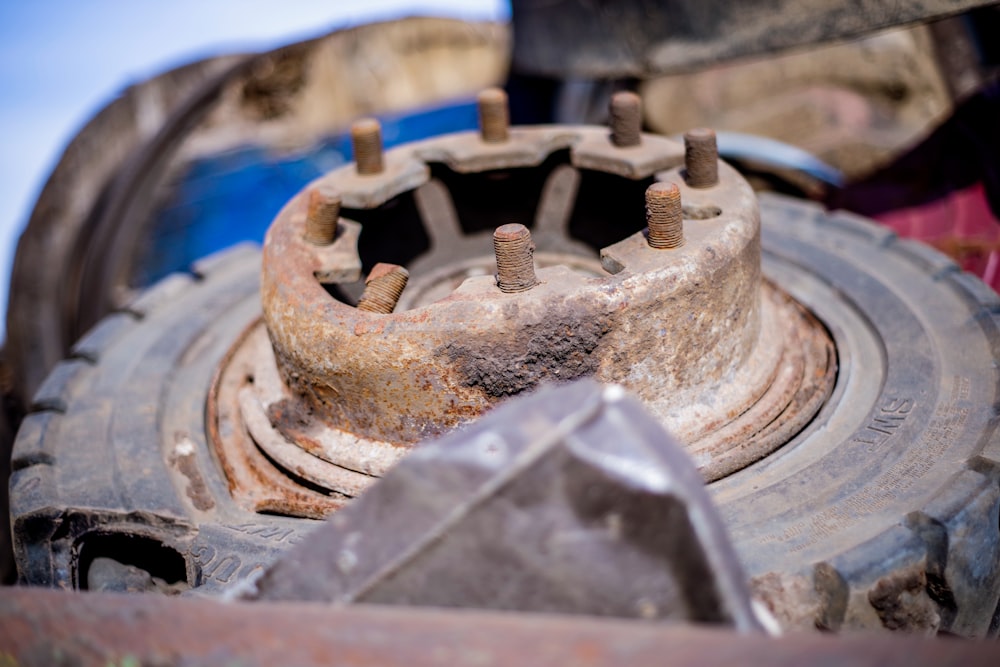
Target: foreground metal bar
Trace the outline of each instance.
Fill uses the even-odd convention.
[[[42,589],[0,589],[0,665],[105,665],[109,664],[204,665],[363,665],[404,663],[408,665],[488,665],[511,664],[556,665],[702,665],[766,664],[776,666],[839,664],[912,667],[931,665],[1000,665],[1000,644],[881,636],[794,635],[778,639],[748,636],[711,628],[579,617],[366,606],[334,607],[303,603],[225,603],[213,600],[156,596],[60,592]]]

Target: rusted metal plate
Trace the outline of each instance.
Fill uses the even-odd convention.
[[[240,392],[257,371],[252,348],[240,343],[262,333],[256,322],[240,338],[217,370],[210,389],[206,407],[206,426],[209,438],[234,499],[248,511],[277,513],[310,518],[321,518],[343,505],[348,497],[336,492],[321,492],[298,483],[266,460],[259,450],[242,418],[240,403]]]
[[[296,665],[302,667],[326,665],[362,666],[395,664],[477,666],[528,664],[540,666],[671,665],[729,666],[736,664],[767,664],[776,667],[847,664],[863,667],[914,667],[933,666],[992,667],[1000,663],[1000,644],[953,640],[930,640],[897,636],[796,634],[776,639],[709,628],[649,622],[533,614],[513,614],[464,610],[410,609],[365,605],[335,607],[306,603],[229,604],[213,600],[145,595],[71,593],[13,587],[0,594],[0,663],[27,667],[65,664],[79,667],[138,664],[169,665]]]

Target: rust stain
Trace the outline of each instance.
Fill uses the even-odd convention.
[[[444,344],[433,353],[436,358],[445,360],[456,368],[464,385],[478,389],[491,398],[500,399],[533,389],[542,381],[565,382],[595,373],[600,360],[594,353],[611,327],[606,318],[594,318],[588,313],[554,313],[545,321],[513,331],[503,339],[469,337]]]
[[[248,327],[237,340],[216,372],[206,405],[209,439],[225,474],[232,497],[249,511],[276,513],[307,518],[322,519],[343,506],[346,500],[343,496],[321,493],[303,485],[273,464],[254,444],[241,421],[238,397],[240,389],[252,382],[255,365],[254,349],[246,344],[247,340],[263,326],[258,320]]]

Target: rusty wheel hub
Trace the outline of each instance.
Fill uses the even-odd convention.
[[[356,162],[325,175],[291,200],[275,220],[265,240],[262,273],[263,319],[238,341],[218,374],[208,409],[215,447],[235,492],[257,510],[321,517],[366,488],[418,442],[462,426],[510,396],[585,375],[627,387],[685,444],[706,480],[719,479],[767,455],[804,427],[829,395],[837,368],[830,336],[808,312],[760,275],[760,217],[754,191],[736,171],[718,160],[711,131],[692,131],[684,145],[639,131],[638,99],[630,94],[615,96],[611,127],[507,127],[506,100],[499,91],[489,91],[480,98],[482,132],[449,135],[382,152],[377,123],[359,122],[354,132]],[[591,222],[602,231],[589,237],[613,240],[597,253],[572,234],[582,178],[595,176],[636,198]],[[403,266],[382,261],[378,251],[398,257],[415,219],[430,241]],[[516,214],[507,212],[508,181],[528,178],[541,185]],[[462,183],[476,183],[474,206],[460,210]]]

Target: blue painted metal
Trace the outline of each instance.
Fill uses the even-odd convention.
[[[147,286],[173,271],[183,271],[196,259],[242,241],[261,241],[272,220],[287,201],[310,181],[352,159],[349,134],[339,134],[295,155],[276,155],[263,148],[250,146],[195,161],[178,179],[168,200],[158,207],[146,246],[137,260],[132,283],[136,286]],[[473,129],[478,126],[475,100],[462,100],[448,105],[401,114],[380,116],[385,147],[451,132]]]

